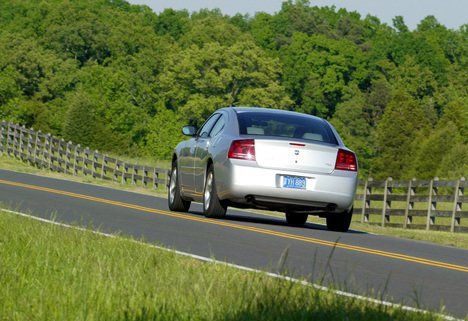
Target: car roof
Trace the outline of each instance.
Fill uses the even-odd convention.
[[[325,119],[315,116],[311,115],[293,111],[276,109],[275,108],[253,107],[225,107],[220,109],[221,110],[225,110],[227,109],[232,111],[232,110],[236,113],[246,113],[253,112],[272,113],[277,114],[296,115],[305,117],[309,117],[317,119],[324,120]]]

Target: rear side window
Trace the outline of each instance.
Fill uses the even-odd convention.
[[[210,132],[213,127],[213,126],[220,116],[220,114],[213,114],[209,119],[205,121],[205,122],[199,130],[198,132],[198,136],[204,138],[208,137]]]
[[[221,133],[225,126],[225,118],[222,114],[221,116],[211,130],[210,135],[211,137],[215,137],[216,136],[220,133]]]
[[[264,112],[239,112],[237,114],[239,125],[240,135],[260,135],[301,139],[318,142],[322,142],[330,144],[338,145],[336,138],[327,122],[319,118],[314,118],[297,114],[284,114]]]

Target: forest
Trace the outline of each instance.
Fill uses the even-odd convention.
[[[0,118],[59,136],[76,143],[119,155],[168,159],[177,142],[183,139],[180,128],[187,123],[198,125],[217,108],[228,106],[257,106],[293,110],[326,118],[335,126],[348,147],[357,152],[361,177],[426,178],[459,178],[468,175],[468,23],[455,30],[446,28],[433,16],[425,17],[414,30],[409,30],[401,16],[396,16],[391,26],[370,15],[366,16],[333,7],[315,7],[308,0],[286,1],[278,12],[271,14],[259,12],[254,15],[225,15],[219,10],[201,10],[197,12],[167,9],[157,14],[146,6],[132,5],[123,0],[48,0],[42,1],[0,0]]]

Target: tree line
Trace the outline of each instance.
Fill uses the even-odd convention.
[[[382,23],[375,17],[332,7],[315,7],[305,0],[286,1],[276,14],[260,12],[253,15],[226,15],[218,10],[202,10],[195,12],[167,9],[157,15],[148,6],[132,5],[122,0],[50,0],[38,2],[17,0],[1,0],[0,5],[0,119],[9,120],[63,137],[68,140],[102,150],[121,154],[168,158],[173,147],[181,139],[180,126],[189,123],[198,125],[217,108],[231,105],[271,107],[298,111],[326,118],[337,128],[346,144],[358,154],[362,176],[405,178],[427,178],[431,177],[456,178],[468,174],[468,24],[456,30],[448,29],[433,16],[424,17],[415,30],[409,30],[401,16],[394,17],[392,26]]]

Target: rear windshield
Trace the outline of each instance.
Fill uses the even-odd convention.
[[[329,125],[323,120],[319,118],[313,118],[296,114],[280,114],[265,112],[241,112],[237,114],[239,125],[240,135],[260,135],[291,138],[322,142],[330,144],[339,145]]]

